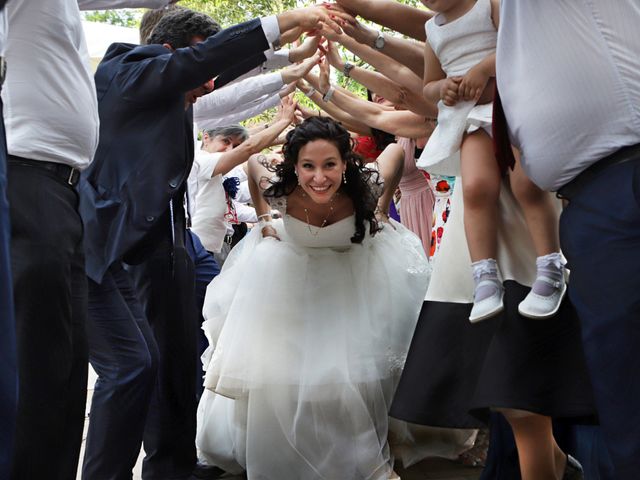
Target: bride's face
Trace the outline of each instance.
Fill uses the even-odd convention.
[[[346,165],[342,158],[338,149],[334,143],[323,139],[319,139],[307,143],[300,149],[296,166],[299,184],[304,191],[315,203],[322,204],[328,203],[339,189],[342,183],[342,175],[346,169]]]

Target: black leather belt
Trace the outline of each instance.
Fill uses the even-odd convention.
[[[20,165],[42,169],[49,171],[53,173],[67,184],[73,187],[77,186],[80,176],[80,171],[77,169],[68,165],[53,162],[27,159],[11,155],[8,155],[8,165]]]
[[[640,144],[624,147],[598,161],[582,172],[578,176],[558,190],[557,195],[559,198],[569,200],[577,195],[584,187],[590,183],[605,170],[610,167],[635,160],[640,161]]]

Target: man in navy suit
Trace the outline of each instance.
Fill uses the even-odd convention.
[[[88,331],[91,362],[99,376],[94,392],[83,472],[84,478],[129,478],[144,439],[146,456],[142,471],[145,479],[188,478],[195,464],[195,392],[196,332],[193,264],[185,249],[185,211],[183,205],[186,181],[193,159],[192,103],[213,89],[212,79],[234,65],[239,59],[260,58],[257,54],[279,45],[279,33],[298,26],[305,30],[317,29],[323,22],[336,30],[340,29],[326,9],[311,7],[247,22],[217,33],[218,25],[207,16],[182,8],[168,14],[157,24],[147,46],[112,44],[95,74],[101,122],[100,140],[93,164],[83,173],[80,185],[80,210],[85,226],[86,269],[89,280],[89,316]]]

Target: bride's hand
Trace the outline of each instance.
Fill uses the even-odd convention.
[[[277,233],[276,229],[272,226],[268,225],[263,227],[262,227],[261,231],[263,238],[274,238],[274,239],[279,241],[281,240]]]

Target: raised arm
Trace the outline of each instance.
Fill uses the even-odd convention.
[[[247,161],[251,155],[259,153],[265,148],[271,145],[281,132],[293,121],[296,103],[289,97],[285,97],[279,110],[275,121],[265,129],[251,136],[245,141],[233,149],[222,154],[213,171],[212,176],[223,175],[227,173],[235,167]]]
[[[312,92],[310,87],[299,81],[298,88],[320,108],[326,112],[330,117],[339,122],[349,131],[363,135],[372,135],[371,128],[364,123],[358,120],[351,114],[341,109],[331,102],[324,102],[320,93],[313,87],[314,91]],[[298,106],[298,110],[307,118],[313,114],[303,107]],[[311,84],[318,86],[317,78],[313,77],[315,81]]]
[[[429,117],[433,117],[437,115],[437,109],[434,103],[429,102],[422,96],[422,92],[416,92],[405,87],[390,79],[381,73],[356,66],[350,69],[349,76],[362,85],[393,103],[397,108],[409,110],[417,114]],[[327,52],[327,58],[333,67],[345,73],[345,62],[338,53],[336,48],[330,43]]]
[[[389,133],[395,135],[410,138],[419,138],[427,136],[431,133],[432,129],[430,122],[427,121],[426,117],[407,111],[403,111],[389,110],[372,102],[345,94],[338,88],[333,87],[334,91],[331,99],[340,109],[350,112],[357,112],[357,118],[369,126]],[[329,88],[328,84],[318,85],[319,92],[324,95],[328,92]],[[324,61],[321,67],[325,69],[329,67]],[[328,74],[324,75],[328,78]]]
[[[419,93],[422,88],[422,79],[410,69],[384,54],[375,50],[371,47],[364,45],[344,33],[337,34],[325,28],[322,33],[330,40],[339,42],[346,48],[363,60],[392,80],[405,87]]]
[[[373,22],[391,29],[423,42],[426,38],[424,27],[425,22],[433,15],[429,12],[406,5],[393,0],[337,0],[337,3],[355,15],[359,15]]]
[[[347,24],[343,27],[343,31],[348,35],[360,43],[369,47],[374,46],[377,50],[409,68],[416,75],[421,76],[424,70],[423,43],[384,33],[380,31],[367,26],[357,21],[355,24]],[[382,38],[382,42],[378,41],[380,35]]]

